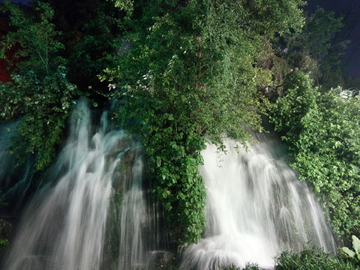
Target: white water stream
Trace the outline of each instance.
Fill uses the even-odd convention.
[[[327,225],[321,209],[315,197],[303,182],[300,182],[294,173],[280,158],[278,147],[274,142],[262,137],[260,143],[254,143],[247,153],[243,148],[238,154],[234,148],[237,144],[229,139],[226,144],[228,150],[228,154],[216,153],[216,146],[210,146],[202,153],[206,164],[201,167],[201,173],[204,178],[207,191],[207,202],[206,215],[208,224],[205,236],[198,244],[194,244],[186,249],[181,266],[185,269],[191,269],[196,266],[200,269],[216,269],[220,266],[233,265],[242,267],[249,263],[256,263],[263,268],[272,268],[274,262],[273,258],[281,252],[289,249],[297,251],[301,250],[305,245],[321,247],[328,251],[335,252],[335,243],[331,232]]]
[[[94,128],[91,123],[91,114],[86,102],[80,101],[71,118],[71,133],[64,149],[49,174],[50,180],[48,185],[34,198],[22,219],[22,223],[5,265],[5,270],[16,270],[20,269],[35,270],[89,270],[106,268],[102,264],[104,256],[105,234],[109,213],[110,201],[115,191],[113,187],[114,181],[118,182],[118,189],[122,190],[124,201],[124,209],[121,213],[120,224],[115,224],[119,229],[120,243],[119,251],[120,255],[119,266],[123,269],[127,269],[132,265],[145,266],[147,262],[146,255],[147,251],[142,228],[151,226],[151,219],[147,217],[148,213],[142,183],[143,170],[141,148],[138,142],[130,138],[122,131],[109,129],[106,112],[101,118],[100,127],[92,134]],[[125,169],[121,165],[121,161],[125,156],[131,172],[132,177],[126,177]]]
[[[85,101],[80,101],[72,115],[69,138],[56,163],[47,174],[48,183],[34,198],[26,210],[11,250],[7,256],[2,269],[11,270],[82,270],[151,268],[155,265],[152,260],[160,249],[166,248],[166,241],[161,235],[167,232],[159,224],[160,213],[154,202],[149,205],[147,189],[144,189],[144,168],[143,150],[137,141],[125,135],[123,131],[116,130],[111,127],[105,112],[101,118],[100,125],[93,125],[91,113]],[[229,153],[220,155],[216,153],[216,149],[211,145],[204,153],[205,166],[200,168],[207,187],[207,204],[206,213],[208,224],[204,237],[198,244],[189,246],[183,255],[181,265],[182,269],[215,269],[219,266],[229,264],[243,266],[248,262],[258,263],[262,268],[271,268],[273,264],[273,257],[283,250],[299,250],[307,243],[332,251],[336,248],[330,231],[326,225],[324,216],[319,205],[304,183],[299,182],[294,173],[281,159],[279,154],[273,151],[278,148],[271,142],[264,141],[251,147],[247,154],[243,149],[239,155],[233,148],[235,142],[227,141]],[[116,194],[122,194],[122,205],[119,214],[111,203]],[[115,250],[116,256],[108,256],[109,249]],[[115,236],[110,231],[119,232]]]

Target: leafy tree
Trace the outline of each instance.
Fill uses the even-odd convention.
[[[359,234],[360,225],[358,217],[360,213],[360,188],[358,184],[360,179],[360,144],[359,137],[360,107],[359,96],[353,96],[352,91],[344,91],[339,87],[323,93],[317,88],[312,87],[308,77],[299,70],[288,75],[285,88],[286,95],[279,98],[272,113],[271,121],[275,124],[275,129],[283,133],[282,139],[287,142],[294,157],[293,165],[299,172],[301,178],[309,181],[331,215],[331,221],[334,232],[340,235]]]
[[[10,74],[14,69],[16,64],[13,58],[14,53],[18,50],[20,49],[19,46],[17,48],[15,47],[10,50],[5,51],[6,59],[1,59],[0,57],[0,81],[5,83],[11,80]],[[0,19],[0,43],[3,39],[3,35],[4,36],[9,32],[10,28],[7,21],[5,17],[1,18]],[[10,62],[11,64],[8,63]]]
[[[96,11],[96,16],[85,22],[81,30],[81,37],[78,42],[71,47],[68,59],[68,65],[71,76],[71,80],[84,91],[94,95],[95,90],[99,95],[106,95],[108,88],[106,83],[101,83],[97,75],[101,73],[104,69],[112,66],[112,59],[120,46],[119,34],[118,25],[121,21],[118,17],[122,18],[122,14],[118,10],[114,8],[110,2],[99,3],[99,6]]]
[[[111,67],[112,63],[111,59],[111,55],[117,53],[121,43],[119,39],[119,35],[121,28],[118,27],[126,13],[114,7],[113,2],[102,0],[82,0],[76,1],[66,0],[62,1],[52,0],[43,0],[51,5],[54,10],[54,17],[52,21],[57,31],[61,31],[62,35],[58,36],[57,40],[64,44],[64,50],[61,51],[61,56],[67,60],[66,66],[68,71],[68,79],[84,92],[98,100],[108,92],[107,84],[101,83],[97,76],[107,67]]]
[[[204,149],[207,141],[218,145],[219,149],[224,150],[223,139],[227,137],[238,139],[243,145],[252,140],[247,128],[261,130],[260,114],[266,101],[261,102],[256,86],[270,79],[270,73],[257,66],[254,60],[264,40],[271,38],[275,32],[281,34],[291,27],[300,27],[303,21],[298,7],[303,1],[232,1],[201,0],[203,1],[138,1],[134,2],[117,1],[118,5],[128,12],[123,26],[127,33],[123,37],[124,43],[129,44],[118,57],[117,62],[118,67],[114,69],[107,69],[107,80],[111,83],[110,87],[116,89],[120,106],[117,116],[123,124],[136,123],[129,126],[129,132],[140,133],[148,158],[148,166],[154,192],[163,204],[168,223],[178,244],[197,242],[200,238],[205,225],[204,208],[206,195],[203,181],[197,167],[204,162],[199,152]]]
[[[26,59],[18,64],[18,68],[13,76],[13,80],[5,84],[0,84],[0,104],[2,108],[1,117],[10,121],[21,119],[16,136],[12,139],[14,143],[10,151],[13,152],[18,149],[37,155],[36,169],[41,170],[47,167],[55,156],[55,146],[61,141],[65,120],[69,113],[69,109],[74,97],[79,94],[75,87],[66,80],[65,60],[57,54],[64,46],[54,38],[61,33],[54,30],[54,26],[50,21],[53,16],[53,11],[47,3],[38,2],[35,8],[35,17],[20,10],[18,6],[5,1],[2,11],[9,15],[10,26],[15,27],[16,31],[10,32],[4,37],[1,46],[1,56],[6,58],[5,51],[18,44],[23,48],[15,54],[15,58]],[[24,155],[19,157],[20,162],[24,160]]]
[[[344,53],[349,41],[345,39],[341,40],[335,40],[337,33],[341,32],[344,25],[341,17],[336,18],[334,12],[328,12],[321,8],[317,8],[310,16],[306,16],[306,22],[302,31],[293,33],[290,35],[284,35],[283,41],[285,44],[280,52],[281,57],[284,57],[292,68],[298,67],[302,71],[306,73],[312,72],[309,74],[318,86],[320,84],[330,89],[333,86],[343,83],[342,78],[342,72],[339,68],[341,57]]]
[[[360,23],[358,19],[358,15],[360,11],[360,2],[351,0],[344,0],[342,1],[321,1],[324,3],[318,2],[317,4],[321,6],[326,10],[330,11],[334,11],[337,16],[341,16],[343,18],[342,21],[343,26],[341,31],[336,32],[333,38],[333,43],[336,44],[345,40],[349,40],[350,42],[346,50],[346,53],[341,57],[341,61],[340,65],[341,69],[346,72],[344,73],[355,77],[359,75],[355,67],[356,67],[359,60],[360,52],[360,38],[357,33],[360,26]],[[311,2],[309,2],[310,10],[315,8]]]
[[[327,90],[334,86],[343,85],[349,85],[356,82],[345,78],[343,74],[343,70],[339,65],[342,56],[345,52],[346,47],[349,42],[348,40],[340,40],[336,38],[344,25],[341,17],[336,18],[334,12],[326,12],[323,8],[318,8],[310,15],[304,12],[305,19],[305,23],[300,31],[293,30],[289,33],[264,41],[262,48],[256,58],[257,65],[270,71],[272,75],[272,81],[267,85],[264,83],[261,89],[270,100],[274,100],[279,96],[283,95],[284,78],[293,70],[300,70],[305,73],[309,74],[310,78],[314,81],[316,85],[322,85],[322,90]]]
[[[275,109],[272,110],[271,115],[271,121],[275,124],[276,130],[283,133],[282,139],[287,142],[296,143],[299,135],[303,128],[302,121],[303,117],[313,108],[316,106],[317,89],[314,90],[309,76],[300,71],[296,70],[287,75],[284,82],[284,97],[279,97],[275,105]]]

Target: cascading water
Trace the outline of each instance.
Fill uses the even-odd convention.
[[[128,269],[133,266],[144,267],[148,264],[147,256],[152,254],[150,248],[157,248],[157,242],[147,245],[148,228],[156,228],[156,221],[147,216],[153,209],[147,207],[145,192],[143,188],[143,181],[142,149],[138,142],[125,135],[123,131],[109,129],[107,114],[102,114],[100,127],[92,137],[91,113],[84,101],[80,101],[72,115],[71,122],[71,133],[68,141],[57,162],[49,174],[52,178],[48,185],[39,193],[31,203],[26,212],[19,230],[3,269],[10,270],[25,269],[29,270],[54,269],[78,270],[101,269]],[[119,233],[120,243],[117,248],[120,258],[110,258],[114,261],[119,260],[119,266],[105,265],[104,246],[113,246],[111,235],[106,236],[106,228],[109,227],[108,217],[112,215],[110,208],[110,202],[116,194],[123,194],[123,204],[119,224],[111,225],[122,229]],[[157,235],[156,231],[150,233]]]
[[[321,247],[328,251],[335,252],[335,244],[332,234],[327,225],[321,209],[314,195],[310,192],[305,184],[299,181],[294,173],[280,158],[279,154],[274,151],[280,147],[270,141],[260,137],[261,142],[253,145],[248,152],[242,149],[239,154],[234,148],[237,144],[229,139],[226,143],[228,154],[217,154],[216,146],[210,146],[202,153],[206,164],[201,167],[201,173],[204,178],[207,191],[207,202],[206,215],[208,224],[205,236],[199,243],[190,245],[184,252],[181,267],[185,269],[217,269],[221,266],[231,265],[242,267],[249,263],[256,263],[263,268],[272,268],[274,263],[273,258],[281,252],[290,249],[297,251],[301,250],[305,245]]]
[[[57,161],[47,174],[47,184],[37,193],[25,212],[15,240],[5,262],[4,270],[14,270],[25,269],[29,270],[54,269],[78,270],[101,269],[153,269],[159,254],[167,254],[167,234],[165,229],[160,227],[161,213],[155,200],[149,203],[150,194],[144,182],[144,168],[143,150],[138,141],[113,128],[104,112],[99,127],[91,123],[92,115],[85,101],[80,101],[72,115],[69,138]],[[235,143],[229,140],[227,144],[228,154],[219,154],[214,146],[210,146],[202,153],[206,164],[200,168],[207,188],[207,203],[206,214],[208,225],[203,239],[197,244],[190,245],[182,255],[181,269],[216,269],[222,265],[244,266],[248,262],[257,263],[264,268],[271,268],[273,264],[273,257],[283,250],[300,250],[306,243],[322,247],[326,250],[335,251],[335,245],[331,232],[326,225],[321,208],[304,183],[298,181],[294,173],[281,159],[281,155],[274,150],[278,148],[272,141],[263,140],[250,148],[249,153],[242,150],[238,154],[234,149]]]

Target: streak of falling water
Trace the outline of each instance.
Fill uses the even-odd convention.
[[[200,269],[217,269],[221,266],[232,265],[242,267],[249,263],[257,263],[260,267],[268,269],[273,267],[273,258],[282,251],[291,249],[297,251],[301,250],[308,242],[310,246],[317,246],[335,252],[336,248],[332,233],[328,227],[322,210],[315,197],[304,183],[299,181],[294,173],[280,158],[279,153],[276,153],[274,143],[263,139],[261,143],[255,143],[248,152],[241,150],[238,154],[234,148],[235,142],[228,140],[226,144],[228,151],[227,155],[217,153],[215,146],[209,146],[203,153],[205,165],[201,167],[201,173],[204,178],[207,191],[207,202],[206,215],[208,224],[205,235],[199,243],[190,245],[183,254],[181,267],[185,269],[192,269],[196,267]]]
[[[137,175],[142,172],[142,162],[137,160],[133,169],[134,173],[134,179],[129,190],[125,195],[123,209],[121,214],[120,235],[120,250],[121,250],[119,262],[119,269],[129,269],[132,267],[145,267],[146,261],[146,256],[143,243],[143,237],[142,235],[143,231],[141,227],[144,225],[146,216],[146,207],[144,197],[144,191],[141,182],[141,175]],[[130,222],[134,226],[127,226]]]

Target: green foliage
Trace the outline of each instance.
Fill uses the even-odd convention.
[[[76,41],[69,41],[68,47],[69,55],[68,59],[69,79],[84,91],[88,91],[91,95],[91,91],[95,91],[105,96],[104,92],[108,92],[105,84],[104,88],[97,77],[104,69],[112,66],[112,59],[119,47],[121,43],[119,36],[115,36],[113,28],[116,28],[119,22],[119,20],[115,18],[120,15],[116,12],[117,10],[108,3],[102,3],[96,11],[95,17],[90,18],[90,19],[82,24],[81,33],[79,30],[72,34],[79,36]]]
[[[343,28],[342,17],[335,18],[335,12],[328,12],[321,8],[317,8],[310,16],[306,16],[305,24],[302,31],[295,32],[290,35],[284,35],[283,44],[283,49],[286,48],[287,52],[282,54],[281,57],[285,58],[289,66],[292,68],[298,67],[302,71],[306,73],[310,73],[311,78],[318,84],[326,85],[327,87],[336,86],[342,82],[341,75],[338,69],[341,55],[343,55],[349,42],[348,40],[334,41],[335,35]]]
[[[0,228],[0,250],[4,249],[8,249],[10,246],[9,240],[5,238],[2,234],[1,227]],[[2,193],[0,190],[0,210],[2,206],[7,206],[7,203],[6,203],[3,195],[1,193]]]
[[[61,142],[62,134],[67,116],[68,116],[74,93],[76,93],[75,86],[68,83],[63,72],[62,67],[50,76],[44,77],[42,81],[39,81],[35,73],[30,71],[24,74],[12,76],[15,81],[0,85],[0,94],[1,98],[0,103],[3,109],[0,116],[7,120],[13,120],[21,118],[16,135],[12,138],[13,142],[13,146],[8,149],[12,154],[18,149],[22,149],[31,154],[37,154],[36,169],[41,171],[48,166],[55,156],[55,146]],[[18,156],[20,164],[25,162],[27,157],[23,155]]]
[[[65,49],[60,52],[62,57],[66,59],[66,65],[68,72],[68,80],[73,83],[83,92],[89,94],[90,98],[101,100],[108,92],[107,84],[101,83],[97,77],[106,68],[112,67],[112,58],[117,52],[121,44],[120,27],[126,12],[116,9],[111,1],[95,0],[77,1],[65,0],[61,1],[53,0],[43,0],[51,5],[54,10],[54,17],[52,21],[55,25],[56,29],[62,32],[56,39],[64,44]]]
[[[258,270],[260,269],[258,265],[254,263],[248,263],[244,266],[246,267],[242,270]]]
[[[79,94],[75,86],[69,83],[66,78],[66,69],[62,64],[66,61],[57,55],[58,51],[64,46],[54,39],[59,33],[54,30],[54,25],[49,22],[53,15],[53,11],[48,4],[39,2],[35,10],[40,18],[39,22],[21,11],[18,6],[5,2],[4,11],[10,13],[10,24],[15,27],[16,31],[7,33],[2,44],[2,51],[18,43],[23,47],[16,56],[24,60],[18,64],[19,69],[12,76],[13,81],[6,84],[0,84],[0,106],[2,107],[1,118],[10,121],[21,119],[17,132],[13,140],[13,145],[9,150],[13,153],[18,149],[22,149],[31,154],[37,154],[36,170],[42,170],[48,166],[55,156],[55,147],[61,140],[65,122],[74,97]],[[19,157],[20,162],[24,162],[26,157],[23,155]]]
[[[343,26],[342,17],[335,17],[334,12],[328,12],[321,8],[317,8],[310,16],[304,11],[305,23],[302,29],[293,29],[290,33],[286,33],[282,36],[276,36],[276,38],[265,40],[259,53],[256,58],[257,65],[271,72],[272,76],[272,80],[269,84],[265,81],[261,88],[265,90],[265,95],[273,99],[283,95],[284,79],[292,70],[299,70],[309,75],[315,85],[322,86],[322,89],[326,90],[339,85],[353,87],[351,80],[347,80],[343,75],[343,70],[340,66],[341,58],[344,53],[349,41],[336,38],[337,34],[342,30]]]
[[[352,236],[353,250],[350,249],[346,247],[342,247],[341,250],[345,255],[351,258],[356,260],[357,264],[358,263],[360,262],[360,240],[354,235]]]
[[[299,133],[302,129],[301,119],[307,114],[310,109],[316,106],[316,97],[317,91],[314,90],[309,77],[300,71],[294,71],[285,78],[283,86],[285,94],[285,97],[281,97],[277,100],[275,109],[271,113],[271,120],[275,125],[277,131],[282,131],[287,134],[281,138],[287,142],[296,143]]]
[[[133,11],[131,19],[124,24],[128,34],[123,39],[131,45],[117,59],[117,68],[106,70],[107,76],[100,77],[111,82],[111,86],[118,91],[119,109],[117,116],[124,124],[129,124],[129,132],[140,133],[148,158],[148,166],[154,192],[163,204],[166,214],[167,221],[178,244],[197,242],[200,238],[205,225],[204,211],[206,194],[203,180],[197,168],[204,162],[199,152],[205,148],[207,140],[224,150],[223,139],[227,137],[238,139],[244,146],[251,138],[248,128],[262,130],[259,112],[264,112],[264,105],[257,92],[257,85],[270,79],[269,74],[255,65],[254,60],[264,39],[273,36],[275,32],[284,33],[292,26],[300,27],[303,21],[297,5],[303,4],[303,1],[268,1],[267,6],[258,1],[223,1],[203,0],[201,1],[186,1],[182,4],[175,1],[158,1],[151,3],[144,1],[133,2]]]
[[[341,257],[336,257],[318,248],[314,248],[310,249],[306,249],[300,252],[301,253],[285,252],[281,253],[281,255],[275,258],[275,270],[332,270],[336,269],[347,270],[353,270],[358,269],[352,262]]]
[[[127,12],[131,13],[133,10],[133,2],[132,0],[109,0],[115,2],[113,3],[115,3],[115,7],[120,8],[118,9],[125,10]]]
[[[16,58],[25,60],[18,64],[21,70],[31,70],[37,73],[37,75],[41,77],[49,75],[60,65],[64,64],[65,60],[55,54],[60,50],[64,48],[63,44],[57,41],[53,38],[62,33],[55,31],[55,26],[50,22],[54,14],[53,10],[47,3],[38,2],[35,10],[39,17],[39,21],[28,14],[20,10],[18,6],[7,1],[5,1],[2,11],[4,13],[9,13],[10,20],[9,25],[15,27],[16,31],[10,32],[5,36],[1,44],[1,57],[5,59],[5,50],[10,49],[13,45],[19,44],[23,48],[16,53]]]
[[[279,98],[272,113],[271,120],[275,125],[275,129],[286,135],[281,138],[287,142],[294,157],[293,167],[299,171],[301,179],[307,179],[313,186],[315,192],[319,195],[325,208],[329,211],[334,232],[340,235],[348,235],[359,231],[360,226],[358,217],[360,213],[360,200],[359,196],[360,188],[358,184],[360,163],[360,143],[358,135],[360,131],[360,103],[358,97],[353,97],[351,92],[337,88],[323,94],[316,88],[311,89],[308,78],[299,72],[288,75],[290,85],[286,87],[286,96]],[[295,77],[302,77],[303,81],[291,80]]]
[[[5,238],[0,234],[0,250],[4,249],[8,249],[10,246],[9,240]]]

